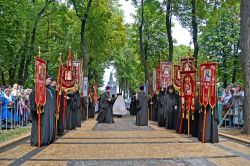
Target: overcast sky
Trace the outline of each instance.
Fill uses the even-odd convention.
[[[181,26],[178,20],[175,19],[173,20],[174,26],[172,29],[172,35],[175,40],[176,38],[177,44],[178,45],[182,44],[185,45],[189,45],[191,39],[189,31]],[[123,0],[119,0],[119,3],[122,5],[121,8],[124,12],[124,21],[127,23],[133,23],[134,21],[132,14],[135,14],[135,7],[131,4],[131,0],[129,1]],[[105,69],[105,73],[103,78],[104,82],[104,87],[106,86],[109,79],[110,72],[113,70],[113,67],[109,68],[111,69]]]

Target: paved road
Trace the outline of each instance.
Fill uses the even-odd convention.
[[[148,127],[139,127],[134,125],[135,118],[128,116],[127,117],[115,119],[115,124],[97,124],[94,119],[84,122],[81,128],[68,132],[64,136],[60,138],[52,145],[38,149],[38,148],[30,146],[28,140],[16,145],[11,146],[8,150],[0,150],[0,165],[58,165],[79,166],[77,165],[92,166],[98,165],[105,166],[152,166],[187,166],[220,165],[233,166],[238,165],[242,166],[246,165],[250,165],[250,146],[230,140],[224,138],[220,138],[220,143],[216,144],[202,144],[194,138],[190,138],[185,135],[179,135],[172,131],[157,127],[154,122],[150,122]]]

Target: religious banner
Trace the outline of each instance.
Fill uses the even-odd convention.
[[[62,72],[63,72],[62,76],[63,78],[62,83],[64,88],[72,88],[74,85],[73,70],[70,51],[69,49],[68,54],[68,59],[65,67],[64,67]]]
[[[39,57],[36,57],[35,60],[35,102],[37,106],[37,112],[38,116],[37,125],[38,143],[38,147],[40,147],[41,137],[41,115],[40,115],[42,111],[42,107],[40,106],[44,106],[46,103],[46,62]],[[40,52],[39,50],[39,54],[40,56]]]
[[[157,84],[156,75],[156,69],[154,69],[153,72],[153,91],[156,92],[157,90],[157,89],[156,82]]]
[[[216,104],[216,63],[205,63],[200,65],[200,103],[205,106],[209,104],[212,108],[214,108]]]
[[[194,112],[195,110],[195,105],[196,87],[196,71],[181,71],[181,90],[181,97],[185,99],[183,100],[182,101],[182,105],[185,105],[185,109],[186,111],[190,111]]]
[[[94,93],[93,94],[94,96],[94,100],[95,104],[96,104],[98,100],[98,88],[96,83],[94,83],[93,87]]]
[[[46,62],[38,57],[36,57],[35,60],[35,101],[36,105],[40,106],[44,106],[46,102]]]
[[[205,63],[200,65],[200,102],[204,107],[203,125],[202,136],[202,143],[204,143],[205,142],[206,118],[207,111],[206,111],[208,103],[211,107],[212,109],[212,113],[213,115],[213,110],[216,104],[216,63]]]
[[[170,85],[172,84],[172,63],[170,62],[161,62],[161,87],[166,88]]]
[[[181,67],[180,65],[174,65],[174,84],[176,87],[176,89],[179,89],[181,85],[181,79],[180,75]]]
[[[195,70],[195,59],[193,58],[184,58],[186,59],[181,59],[181,71],[190,71]]]
[[[80,68],[81,64],[80,66],[80,61],[73,61],[73,67],[74,75],[73,73],[74,82],[76,85],[80,85]]]
[[[183,119],[186,112],[186,117],[188,120],[188,136],[190,133],[190,111],[192,111],[192,117],[195,110],[195,106],[196,88],[196,70],[192,70],[194,71],[181,71],[180,73],[181,81],[180,92],[181,102],[181,106],[182,114],[180,124],[180,131],[179,129],[180,135],[182,130],[182,125]]]
[[[151,71],[149,74],[149,93],[151,97],[152,97],[154,93],[153,88],[153,74]]]
[[[160,78],[161,72],[160,67],[156,67],[156,91],[160,91],[161,86],[160,83]]]
[[[80,92],[83,92],[84,81],[83,80],[83,72],[82,65],[83,67],[82,62],[81,60],[80,62],[80,69],[79,78]]]
[[[88,77],[84,77],[84,85],[83,92],[83,96],[86,97],[88,96]]]

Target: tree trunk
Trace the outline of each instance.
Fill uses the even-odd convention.
[[[149,79],[148,76],[148,66],[147,61],[145,55],[143,43],[143,34],[144,18],[144,0],[141,0],[141,23],[139,28],[140,44],[140,53],[143,65],[144,65],[145,81],[145,83],[147,83]]]
[[[88,77],[88,64],[87,60],[88,60],[87,56],[87,52],[85,36],[85,31],[86,23],[90,9],[92,2],[92,0],[88,0],[88,2],[86,10],[83,17],[81,19],[82,24],[81,27],[81,41],[82,53],[83,65],[84,77]]]
[[[169,54],[168,61],[171,62],[172,62],[173,58],[173,42],[171,29],[172,13],[171,4],[172,4],[171,0],[167,0],[166,5],[166,25],[168,40],[169,48],[168,52],[169,50]]]
[[[227,58],[225,51],[221,51],[223,52],[222,56],[223,58],[222,65],[224,69],[223,70],[227,69],[226,60],[226,56]],[[223,87],[226,88],[227,86],[227,78],[228,80],[227,76],[227,72],[223,72],[223,78],[222,76],[223,83]]]
[[[192,0],[192,28],[193,32],[192,30],[193,36],[194,52],[194,54],[193,55],[196,60],[198,59],[199,46],[198,43],[198,30],[197,26],[198,26],[197,20],[196,5],[196,0]],[[196,67],[197,65],[197,60],[196,62]]]
[[[24,68],[26,57],[28,53],[28,45],[30,37],[30,34],[28,26],[26,28],[25,40],[24,43],[24,48],[22,56],[21,54],[21,59],[19,68],[18,77],[18,83],[22,85],[23,85],[23,80]]]
[[[37,26],[39,22],[42,17],[42,16],[51,2],[53,2],[53,0],[46,0],[46,1],[43,7],[38,14],[33,27],[32,32],[30,48],[28,56],[26,60],[26,62],[24,68],[24,72],[23,83],[24,85],[26,81],[28,77],[29,72],[28,74],[28,70],[31,63],[32,57],[34,55],[35,45],[36,34]]]
[[[6,85],[5,80],[4,74],[1,70],[1,74],[2,84],[4,87]]]
[[[249,134],[250,134],[250,88],[250,17],[249,13],[250,5],[250,1],[248,0],[241,0],[241,31],[240,29],[241,35],[241,63],[243,68],[244,86],[244,104],[243,108],[244,116],[244,126],[243,131]]]

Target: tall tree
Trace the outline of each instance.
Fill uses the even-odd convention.
[[[26,84],[25,83],[28,77],[29,73],[29,67],[31,63],[32,59],[32,56],[36,53],[34,52],[35,48],[35,43],[37,30],[38,24],[46,11],[50,4],[51,3],[55,1],[56,0],[45,0],[43,7],[41,8],[36,17],[32,30],[31,34],[31,38],[30,47],[27,59],[26,58],[24,69],[23,80],[22,84]],[[33,1],[33,5],[35,5],[35,1]]]
[[[167,0],[165,1],[166,7],[166,28],[167,30],[168,44],[169,49],[168,47],[169,52],[168,50],[169,54],[168,52],[169,55],[168,56],[168,61],[171,62],[173,61],[173,41],[171,28],[172,26],[172,0]]]
[[[141,6],[141,17],[139,29],[140,47],[140,53],[143,65],[144,65],[145,81],[147,83],[149,79],[148,71],[148,67],[147,58],[145,55],[145,52],[143,42],[143,35],[144,19],[144,0],[141,0],[140,3],[141,3],[140,8]]]
[[[80,13],[83,13],[79,11],[78,6],[84,6],[84,0],[82,0],[77,6],[77,2],[76,0],[72,0],[74,7],[75,10],[78,17],[81,21],[81,51],[83,63],[83,67],[84,75],[86,78],[88,75],[88,63],[87,50],[86,46],[85,31],[86,24],[92,2],[92,0],[88,0],[87,6],[85,12],[84,10],[83,14]],[[84,9],[79,9],[82,10]]]
[[[198,30],[197,15],[197,7],[196,3],[197,3],[196,1],[198,0],[192,0],[191,4],[192,2],[192,30],[193,40],[194,48],[194,52],[193,57],[194,55],[195,59],[198,59],[199,46],[198,41]],[[196,64],[197,66],[197,63]]]
[[[241,0],[241,45],[240,43],[241,49],[241,62],[243,67],[244,83],[244,90],[245,94],[244,99],[244,104],[243,108],[244,114],[244,132],[250,134],[250,88],[250,17],[249,13],[250,5],[250,1],[248,0]]]

